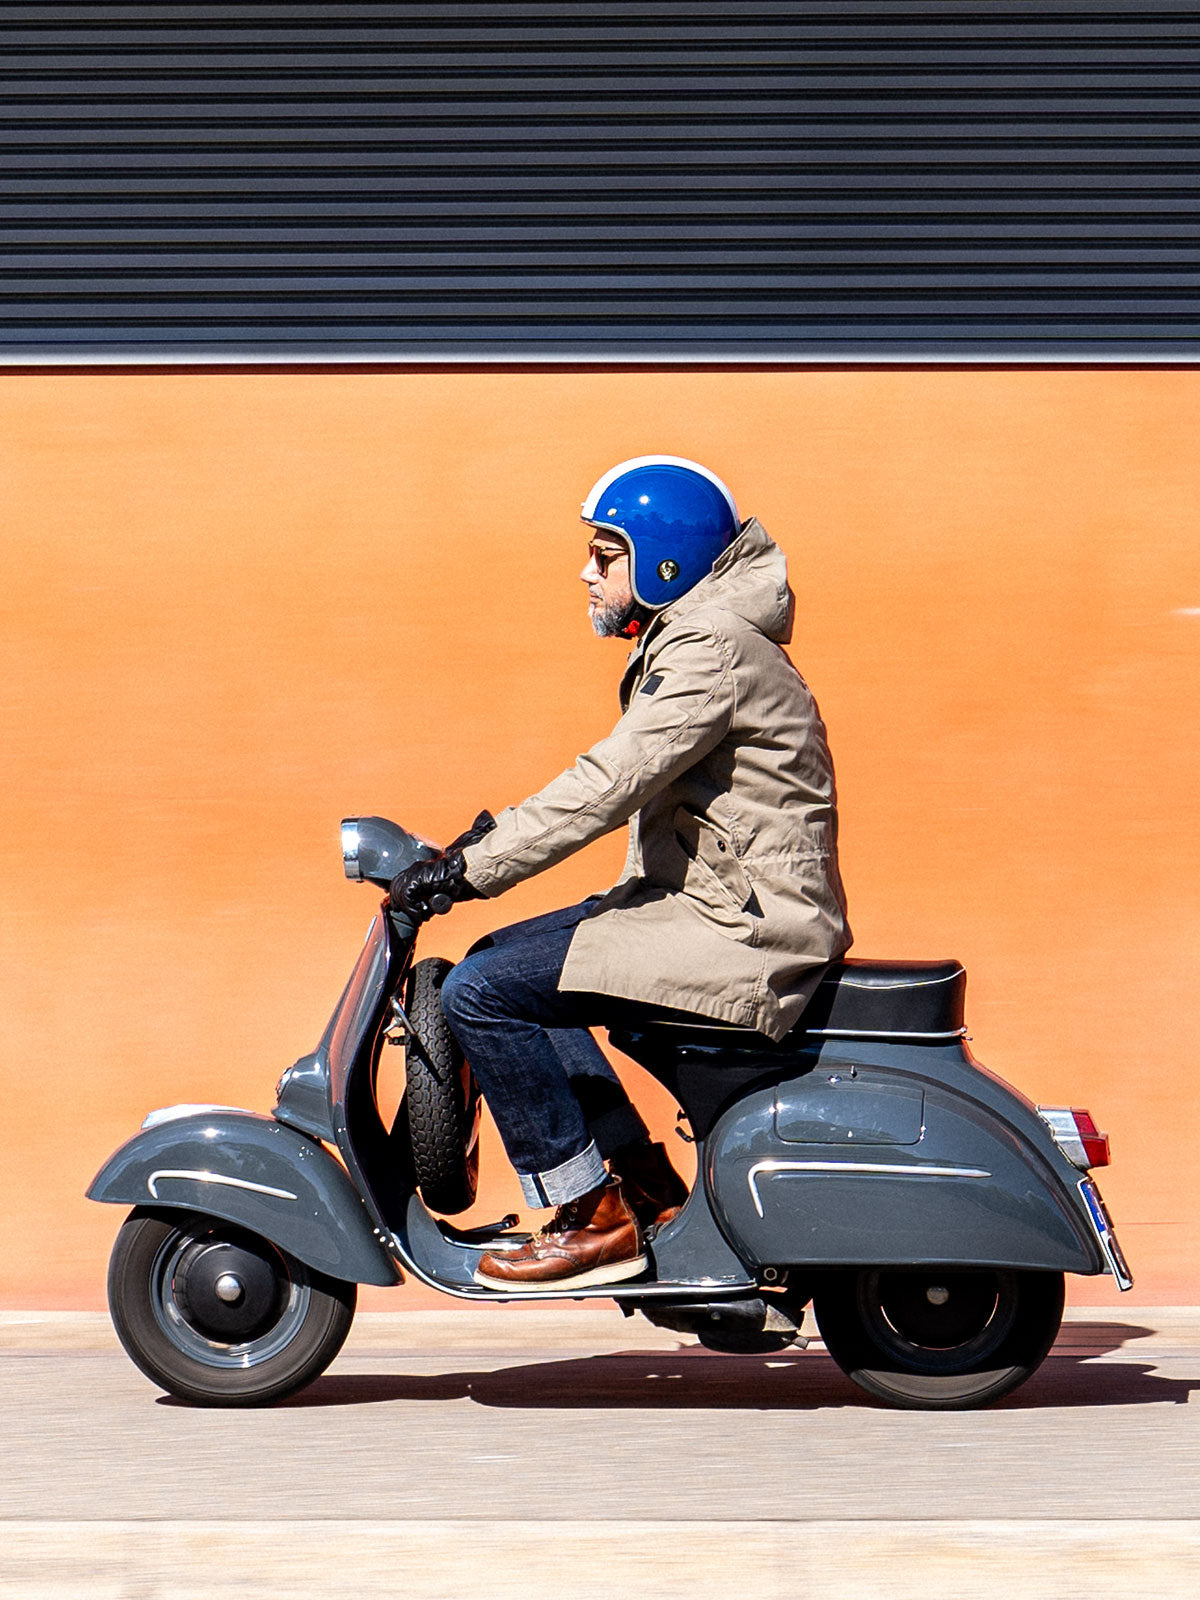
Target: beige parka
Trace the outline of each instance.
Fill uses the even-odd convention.
[[[464,851],[468,882],[490,897],[551,866],[625,822],[631,826],[624,874],[575,931],[560,982],[561,990],[595,992],[692,1011],[781,1038],[794,1024],[827,965],[851,944],[838,862],[835,786],[825,729],[811,693],[781,647],[791,639],[793,601],[784,556],[757,520],[750,520],[701,582],[651,619],[633,651],[619,689],[623,716],[613,731],[533,797],[498,814],[495,830]]]

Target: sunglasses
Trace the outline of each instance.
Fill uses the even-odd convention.
[[[602,546],[590,541],[588,547],[589,553],[597,568],[599,575],[603,578],[607,577],[610,566],[615,562],[627,556],[628,552],[625,548],[613,546]]]

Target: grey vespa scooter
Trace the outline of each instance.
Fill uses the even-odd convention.
[[[794,1343],[808,1302],[832,1359],[862,1388],[896,1406],[937,1409],[977,1406],[1011,1391],[1040,1365],[1060,1328],[1065,1273],[1111,1273],[1122,1290],[1133,1283],[1089,1168],[1108,1163],[1107,1141],[1083,1110],[1037,1107],[970,1057],[963,1024],[965,975],[958,963],[845,961],[831,967],[795,1029],[779,1044],[747,1030],[646,1008],[610,1032],[613,1042],[673,1091],[696,1145],[699,1175],[684,1207],[648,1238],[650,1266],[642,1279],[568,1293],[570,1299],[607,1299],[724,1352],[767,1353]],[[472,1281],[480,1252],[520,1246],[515,1217],[466,1231],[445,1220],[473,1203],[478,1173],[479,1094],[441,1014],[438,992],[450,962],[414,959],[417,929],[403,916],[379,914],[317,1049],[283,1073],[270,1116],[230,1107],[182,1105],[154,1112],[93,1180],[90,1198],[133,1206],[112,1250],[108,1290],[115,1328],[133,1362],[166,1391],[200,1404],[249,1405],[279,1400],[314,1380],[338,1353],[353,1318],[357,1284],[396,1285],[408,1274],[462,1301],[551,1299],[553,1290],[495,1292]],[[346,876],[381,887],[432,848],[384,818],[357,818],[341,825]],[[387,1042],[405,1047],[405,1094],[390,1130],[381,1119],[375,1093],[380,1056]]]

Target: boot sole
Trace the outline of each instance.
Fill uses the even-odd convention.
[[[473,1282],[485,1288],[507,1291],[558,1293],[566,1290],[621,1282],[637,1276],[647,1268],[647,1258],[643,1255],[632,1260],[603,1266],[569,1276],[552,1280],[495,1279],[476,1269]]]

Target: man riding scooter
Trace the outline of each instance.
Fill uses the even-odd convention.
[[[609,893],[492,934],[451,971],[442,990],[443,1010],[476,1075],[530,1206],[556,1207],[552,1221],[522,1248],[482,1255],[475,1281],[490,1288],[566,1289],[624,1281],[645,1269],[644,1232],[681,1205],[686,1189],[624,1092],[588,1029],[649,1007],[703,1015],[781,1039],[798,1019],[824,971],[852,942],[838,867],[835,785],[825,732],[814,698],[782,649],[791,637],[794,602],[783,554],[756,519],[741,522],[730,490],[705,467],[672,456],[645,456],[618,465],[599,480],[583,504],[582,519],[594,532],[583,577],[596,634],[636,641],[620,687],[621,717],[614,730],[538,793],[494,819],[486,812],[440,855],[396,875],[389,903],[419,921],[464,899],[495,896],[627,822],[631,839],[624,873]]]

